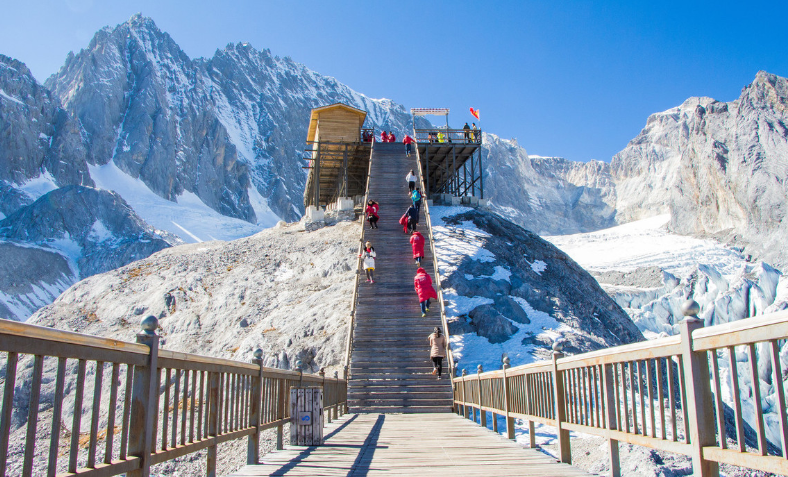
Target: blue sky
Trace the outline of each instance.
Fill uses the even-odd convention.
[[[608,160],[642,129],[649,114],[676,106],[691,96],[708,96],[725,101],[734,100],[760,69],[788,77],[788,30],[784,22],[788,15],[788,1],[744,2],[462,1],[341,2],[337,1],[218,1],[3,0],[0,9],[0,52],[25,62],[40,82],[60,68],[68,51],[84,48],[98,28],[123,22],[138,11],[151,18],[192,57],[210,56],[229,42],[249,41],[257,49],[269,48],[275,55],[288,56],[367,95],[390,98],[409,107],[450,107],[452,127],[473,119],[468,112],[470,106],[481,109],[483,129],[506,138],[514,138],[532,154],[561,156],[577,161]]]

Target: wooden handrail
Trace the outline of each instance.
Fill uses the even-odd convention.
[[[458,412],[466,416],[475,416],[469,409],[501,416],[520,418],[527,421],[533,433],[533,421],[556,427],[559,435],[559,453],[563,462],[572,463],[568,431],[581,432],[609,439],[611,475],[619,476],[618,441],[686,455],[692,458],[694,475],[719,476],[718,463],[727,463],[767,472],[788,474],[788,423],[780,356],[780,342],[788,337],[788,310],[706,328],[692,315],[680,323],[680,335],[565,357],[560,351],[553,352],[553,360],[533,363],[508,369],[455,377],[454,401]],[[758,360],[769,360],[776,412],[780,442],[773,446],[766,440]],[[750,423],[756,435],[755,452],[747,452],[744,421],[741,398],[751,395],[755,413]],[[728,361],[734,420],[730,423],[722,396],[720,359]],[[739,368],[746,368],[750,379],[742,381],[738,376]],[[736,448],[729,448],[728,438],[736,435]],[[747,358],[746,366],[741,360],[743,353]]]
[[[422,200],[422,204],[426,221],[435,277],[435,286],[437,293],[440,310],[442,327],[447,344],[446,351],[448,362],[449,373],[453,378],[455,371],[455,366],[452,352],[451,351],[450,337],[443,296],[442,291],[439,267],[431,221],[428,202],[428,197],[424,196]],[[413,148],[416,155],[417,166],[420,188],[421,191],[426,191],[422,170],[422,164],[419,152],[419,147]],[[417,130],[414,129],[414,139],[417,135]]]
[[[148,317],[142,323],[147,331],[137,334],[137,344],[0,319],[0,352],[5,354],[5,375],[0,430],[0,462],[4,469],[9,463],[9,445],[16,388],[24,387],[30,390],[27,400],[27,428],[21,465],[23,475],[56,475],[59,458],[67,462],[67,474],[112,476],[122,474],[137,477],[152,465],[206,449],[207,474],[215,475],[217,447],[220,443],[244,437],[249,439],[247,464],[259,461],[259,437],[262,429],[277,428],[277,448],[282,446],[283,425],[290,420],[289,388],[300,383],[324,388],[324,410],[335,417],[347,409],[347,380],[265,367],[259,349],[251,363],[160,349],[156,318]],[[53,370],[54,393],[49,395],[51,410],[48,458],[36,459],[35,447],[40,444],[38,432],[44,369]],[[62,412],[67,389],[73,396],[73,416],[67,429],[71,437],[66,454],[61,457],[62,426],[67,425]],[[89,428],[82,428],[83,415],[91,415]]]

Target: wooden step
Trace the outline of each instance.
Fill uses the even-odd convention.
[[[444,413],[451,412],[452,407],[450,403],[446,404],[433,406],[359,406],[349,407],[350,413],[376,413],[380,414],[395,413],[400,413],[404,414],[409,413]]]

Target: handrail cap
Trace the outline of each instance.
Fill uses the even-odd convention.
[[[153,334],[158,327],[158,320],[154,315],[149,315],[141,320],[140,325],[143,332],[147,334]]]
[[[690,299],[683,303],[681,308],[684,316],[688,316],[695,317],[700,311],[700,305],[694,300]]]

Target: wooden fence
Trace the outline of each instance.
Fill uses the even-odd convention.
[[[435,277],[434,284],[436,291],[439,307],[443,332],[447,342],[446,353],[448,368],[451,371],[455,369],[454,359],[449,341],[450,336],[441,284],[441,278],[432,225],[429,205],[430,201],[424,196],[422,203],[422,208],[427,230],[430,249],[433,261],[433,265]],[[421,191],[426,191],[425,184],[425,179],[422,174],[423,169],[422,161],[417,147],[415,150],[417,168],[419,180],[419,187]],[[418,136],[420,130],[415,130],[414,135]]]
[[[277,448],[282,448],[283,425],[289,421],[289,388],[300,383],[324,387],[324,408],[330,417],[346,410],[347,383],[342,379],[263,367],[261,350],[257,350],[252,364],[160,349],[156,318],[147,317],[135,343],[95,337],[0,319],[0,351],[5,354],[3,402],[0,417],[0,477],[8,475],[37,476],[111,476],[125,473],[129,477],[149,476],[150,466],[205,449],[207,476],[216,475],[217,444],[248,436],[247,463],[256,464],[259,458],[259,437],[262,430],[277,428]],[[9,455],[12,422],[27,421],[12,434],[25,446]],[[13,410],[28,409],[15,417]],[[39,448],[48,450],[37,454]]]
[[[698,304],[685,304],[688,316],[680,325],[680,335],[566,357],[558,350],[554,351],[552,360],[510,368],[505,357],[503,370],[482,373],[481,366],[475,375],[464,374],[453,379],[455,408],[466,416],[487,425],[487,413],[492,413],[493,427],[497,432],[497,416],[505,416],[507,437],[514,439],[514,418],[527,421],[531,447],[535,446],[534,421],[556,427],[560,459],[571,464],[570,430],[608,439],[612,476],[620,475],[618,441],[691,456],[694,476],[719,476],[719,462],[780,474],[788,474],[788,431],[782,369],[778,346],[788,338],[788,311],[706,328],[695,316]],[[767,439],[763,403],[764,391],[769,392],[767,403],[777,418],[779,443],[772,445]],[[723,402],[722,390],[728,384],[733,401],[730,406]],[[751,396],[754,409],[743,410],[741,395]],[[746,410],[751,418],[751,429],[742,416]],[[747,430],[756,437],[747,439]]]

